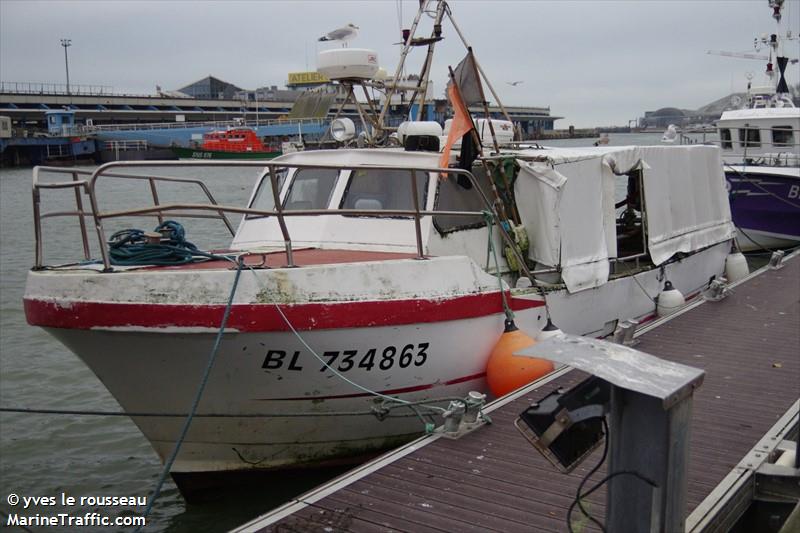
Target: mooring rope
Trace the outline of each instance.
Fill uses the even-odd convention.
[[[229,297],[213,347],[191,406],[189,413],[186,418],[178,438],[168,459],[165,463],[153,493],[143,514],[145,518],[149,515],[155,502],[159,496],[166,479],[184,441],[210,376],[211,370],[214,364],[230,314],[242,270],[244,266],[244,259],[240,257]],[[138,526],[136,532],[141,531],[142,526]]]
[[[325,361],[304,339],[285,315],[279,304],[275,303],[274,305],[284,322],[303,346],[320,362],[335,375],[352,386],[368,394],[381,398],[387,401],[395,402],[408,407],[413,405],[423,407],[441,413],[447,411],[443,407],[419,404],[388,395],[375,391],[352,380],[342,374]],[[254,269],[250,269],[256,277],[257,282],[261,284]],[[426,431],[432,430],[426,422]],[[456,401],[464,402],[463,398]]]
[[[1,407],[0,412],[9,413],[53,415],[88,416],[119,417],[132,417],[179,418],[187,417],[189,413],[161,413],[94,410],[58,409],[15,407]],[[372,410],[350,411],[302,412],[249,413],[245,414],[209,413],[194,413],[193,418],[286,418],[297,417],[350,416],[377,415],[374,407]],[[439,398],[434,401],[443,402],[452,398]],[[387,406],[386,409],[394,409],[394,406]]]
[[[762,186],[750,177],[728,164],[724,165],[730,171],[736,174],[742,180],[762,191],[763,193],[796,209],[800,209],[800,204],[796,204],[776,194]],[[732,196],[733,189],[731,190],[728,196]],[[758,165],[752,165],[757,169]],[[757,173],[757,170],[753,171]]]
[[[489,253],[493,256],[495,267],[495,274],[497,278],[499,286],[503,308],[507,320],[513,321],[515,316],[507,300],[506,292],[503,283],[500,269],[499,262],[493,241],[493,229],[495,221],[495,216],[491,211],[485,210],[482,213],[486,222],[488,231],[487,248],[487,265]]]
[[[737,175],[743,181],[762,191],[764,193],[796,209],[800,209],[800,205],[791,202],[783,198],[762,186],[752,178],[738,170],[729,164],[724,165],[731,172]],[[755,240],[746,232],[741,228],[737,224],[736,229],[740,233],[758,249],[772,254],[777,251],[760,244]],[[737,200],[732,187],[728,194],[731,205]]]
[[[216,255],[200,250],[192,243],[186,240],[184,227],[176,221],[167,220],[157,226],[154,231],[162,235],[158,243],[151,242],[144,231],[139,229],[127,229],[116,232],[108,239],[110,264],[120,266],[129,266],[152,265],[162,266],[179,265],[207,259],[230,260],[229,257]]]
[[[281,308],[276,302],[274,305],[284,322],[303,346],[326,368],[345,382],[359,390],[384,400],[381,405],[373,410],[377,417],[379,411],[386,408],[405,407],[410,409],[424,422],[426,433],[432,433],[435,427],[434,423],[425,420],[419,408],[425,409],[440,414],[447,412],[446,408],[430,404],[451,401],[461,402],[466,408],[468,402],[463,398],[445,398],[411,401],[388,395],[375,391],[352,380],[340,373],[327,362],[311,347],[293,325]],[[254,269],[248,266],[256,278],[257,283],[263,288],[263,284]],[[490,423],[490,418],[479,408],[479,416]],[[391,403],[400,404],[392,407]],[[501,282],[501,294],[502,292],[502,280]],[[505,304],[505,295],[503,294],[504,302]]]

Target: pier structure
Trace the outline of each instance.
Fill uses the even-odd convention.
[[[182,123],[210,123],[231,121],[239,117],[252,122],[257,118],[264,123],[287,118],[294,104],[294,100],[268,100],[178,97],[162,95],[139,95],[117,94],[107,87],[92,87],[72,86],[72,95],[55,85],[7,82],[0,82],[0,115],[8,116],[21,128],[45,127],[45,112],[55,110],[70,110],[75,112],[77,124],[86,126],[171,124],[179,128]],[[511,118],[526,133],[538,130],[552,130],[554,121],[562,117],[551,116],[549,107],[525,106],[505,106]],[[341,115],[357,121],[358,112],[354,104],[346,104]],[[437,100],[434,106],[442,121],[447,104],[445,100]],[[498,106],[490,106],[490,114],[500,119],[502,114]],[[336,112],[338,103],[334,102],[329,109],[329,116]],[[475,113],[484,111],[475,107]]]
[[[676,518],[681,530],[693,533],[713,531],[794,531],[800,521],[800,461],[796,459],[800,403],[800,257],[797,252],[785,260],[781,268],[765,267],[733,286],[727,297],[718,301],[702,299],[636,333],[637,350],[705,372],[703,384],[694,390],[688,433],[688,470],[685,485],[684,515]],[[569,474],[563,474],[530,446],[514,425],[519,414],[555,390],[573,388],[588,375],[565,365],[548,376],[493,402],[485,410],[493,422],[456,439],[447,438],[440,432],[425,436],[359,467],[236,529],[240,532],[271,531],[412,531],[417,532],[566,531],[569,507],[576,530],[598,530],[594,523],[575,508],[576,492],[582,480],[601,459],[599,449]],[[608,519],[604,486],[581,502],[589,514],[599,522]],[[588,486],[607,474],[605,466],[592,477]],[[645,457],[647,450],[638,450],[636,454]]]
[[[271,119],[243,120],[196,122],[154,123],[87,126],[78,128],[79,132],[105,142],[122,142],[132,140],[144,141],[153,146],[180,146],[189,147],[193,143],[200,142],[204,134],[234,126],[245,126],[252,127],[258,137],[277,137],[320,136],[325,132],[328,126],[328,119]]]
[[[333,100],[326,116],[314,118],[290,118],[295,101],[290,98],[269,100],[175,96],[170,94],[150,95],[118,94],[111,87],[72,85],[69,93],[58,84],[44,84],[0,82],[0,118],[10,124],[10,135],[0,138],[0,162],[12,164],[39,164],[49,161],[89,158],[98,161],[117,155],[121,146],[143,148],[127,157],[152,159],[161,154],[170,157],[163,149],[172,146],[189,147],[202,140],[204,134],[234,126],[252,126],[259,137],[270,137],[281,141],[306,136],[317,138],[327,130],[329,120],[338,110],[339,102]],[[554,122],[562,117],[551,116],[549,107],[506,106],[506,111],[524,138],[537,138],[544,131],[552,131]],[[429,106],[434,119],[444,122],[448,109],[447,100],[437,100]],[[59,132],[53,132],[49,120],[61,114],[71,114],[73,118],[69,125],[59,125]],[[387,118],[387,125],[396,126],[404,119],[402,105],[396,105]],[[346,103],[338,115],[359,122],[359,112],[354,104]],[[489,106],[492,118],[505,119],[504,115],[498,106]],[[276,91],[276,97],[292,93],[300,91]],[[473,111],[477,116],[484,111],[476,107]]]

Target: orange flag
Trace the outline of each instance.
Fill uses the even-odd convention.
[[[439,164],[441,168],[447,168],[449,161],[451,149],[454,143],[473,129],[473,124],[467,108],[462,99],[459,91],[455,84],[451,83],[448,87],[448,97],[454,109],[454,116],[450,128],[446,143]]]

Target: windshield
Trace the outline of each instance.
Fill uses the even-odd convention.
[[[284,210],[290,210],[323,209],[327,209],[339,173],[338,169],[300,169],[295,174],[284,202]]]
[[[411,177],[411,171],[400,169],[355,169],[352,174],[341,203],[341,208],[346,209],[373,210],[414,210]],[[426,205],[428,176],[428,172],[416,171],[417,197],[419,210],[424,210]]]
[[[257,191],[249,207],[252,209],[267,211],[272,211],[275,207],[270,180],[269,171],[262,177]],[[276,169],[276,173],[278,180],[278,194],[280,195],[287,173],[287,169]],[[257,215],[250,215],[247,217],[252,217]]]

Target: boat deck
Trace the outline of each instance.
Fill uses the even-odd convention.
[[[363,263],[395,260],[412,259],[417,257],[416,253],[337,249],[297,248],[292,253],[295,267],[301,267],[355,263]],[[158,266],[146,265],[125,266],[113,265],[113,269],[120,272],[133,270],[144,271],[227,270],[236,270],[235,262],[223,259],[210,259],[183,264]],[[245,267],[264,268],[285,268],[289,263],[285,249],[276,250],[252,251],[242,256]],[[101,261],[89,263],[72,263],[56,266],[46,267],[51,270],[85,270],[89,269],[101,271],[104,267]],[[241,251],[227,250],[213,250],[209,253],[220,255],[233,255],[242,253]]]
[[[557,387],[568,387],[581,381],[586,375],[564,367],[552,375],[491,404],[487,410],[494,422],[454,441],[437,435],[424,437],[360,467],[243,526],[237,531],[411,531],[416,532],[567,531],[566,515],[581,478],[599,461],[599,451],[568,475],[556,471],[517,431],[512,423],[525,408]],[[704,531],[709,526],[734,521],[751,496],[754,472],[764,458],[797,425],[800,390],[800,257],[796,254],[779,270],[763,269],[734,288],[732,295],[719,302],[701,302],[644,330],[635,349],[706,370],[704,384],[695,392],[691,428],[687,531]],[[588,510],[600,520],[604,518],[605,494],[600,490],[589,498]],[[737,491],[747,493],[745,499],[737,498]],[[572,520],[582,518],[576,508]],[[584,529],[593,529],[584,517]]]
[[[299,267],[306,266],[337,264],[371,262],[417,258],[416,254],[412,253],[357,250],[306,248],[300,248],[293,251],[292,255],[295,265]],[[281,249],[262,252],[252,252],[244,257],[245,265],[273,268],[285,267],[289,262],[285,251]],[[225,269],[231,268],[231,262],[223,260],[211,260],[174,266],[154,267],[148,267],[152,269],[179,270],[202,270]],[[229,251],[213,251],[217,254],[231,253]]]

